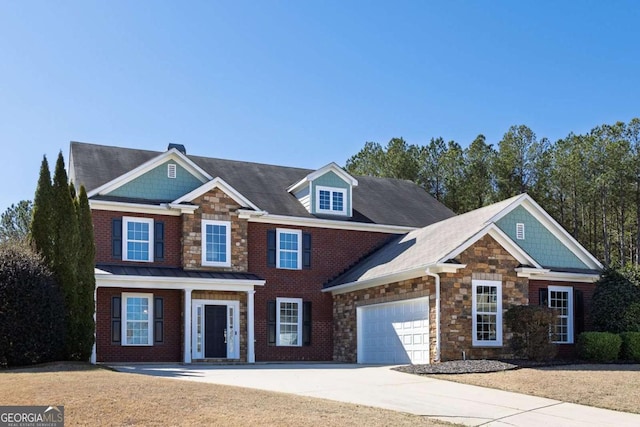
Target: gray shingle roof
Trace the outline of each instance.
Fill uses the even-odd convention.
[[[353,217],[349,221],[415,227],[422,227],[451,217],[455,214],[436,200],[421,188],[412,182],[388,178],[357,176],[359,185],[353,188]],[[261,209],[273,214],[300,217],[313,217],[292,194],[287,192],[287,188],[310,174],[314,170],[187,155],[188,158],[212,176],[221,178]],[[75,142],[71,142],[70,152],[72,175],[77,185],[84,185],[88,192],[122,175],[161,154],[161,152]]]
[[[412,231],[391,241],[380,249],[328,283],[325,288],[337,286],[348,283],[362,282],[412,270],[417,268],[424,267],[447,261],[444,257],[462,245],[489,224],[489,220],[522,196],[516,196],[511,198],[464,214],[452,217],[417,230]]]

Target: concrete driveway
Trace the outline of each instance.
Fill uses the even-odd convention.
[[[210,383],[228,385],[295,394],[394,410],[472,426],[579,426],[640,426],[640,415],[600,409],[542,398],[422,377],[393,371],[389,366],[376,366],[323,363],[303,364],[214,365],[112,365],[118,371]]]

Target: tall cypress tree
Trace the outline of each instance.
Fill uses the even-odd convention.
[[[53,208],[51,176],[47,158],[43,155],[38,182],[34,199],[34,203],[31,223],[30,228],[30,236],[29,240],[34,247],[43,257],[46,263],[51,267],[53,255],[53,245],[51,231],[52,212]]]
[[[82,316],[78,306],[78,283],[77,279],[78,239],[78,220],[70,190],[62,152],[60,152],[57,160],[53,179],[52,196],[53,203],[51,231],[53,238],[52,270],[57,281],[61,287],[65,303],[65,348],[66,358],[70,360],[80,360],[82,353],[79,347],[81,341],[78,335],[80,329],[78,319]]]
[[[81,185],[79,195],[75,203],[78,222],[78,228],[79,232],[77,266],[78,290],[78,345],[79,359],[86,360],[90,357],[94,340],[94,334],[95,326],[93,317],[95,306],[94,298],[95,280],[94,272],[95,252],[95,248],[93,226],[89,202],[85,188]]]

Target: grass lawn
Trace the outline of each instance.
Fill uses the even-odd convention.
[[[477,374],[443,375],[429,375],[435,378],[516,392],[554,399],[562,401],[628,412],[640,413],[640,365],[591,364],[536,368],[527,368],[500,372]]]
[[[83,364],[71,364],[65,363],[18,370],[0,371],[0,405],[65,405],[65,426],[88,425],[92,426],[107,425],[131,426],[202,425],[246,426],[259,425],[288,426],[390,426],[447,426],[451,425],[422,417],[369,407],[257,390],[115,372]]]

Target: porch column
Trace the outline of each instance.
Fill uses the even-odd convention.
[[[254,298],[255,290],[248,290],[247,293],[247,363],[255,363],[255,345],[254,322]]]
[[[191,322],[192,304],[191,299],[192,289],[188,288],[184,290],[184,346],[184,358],[183,356],[184,363],[192,363],[191,352],[191,341],[192,337],[191,328]]]

